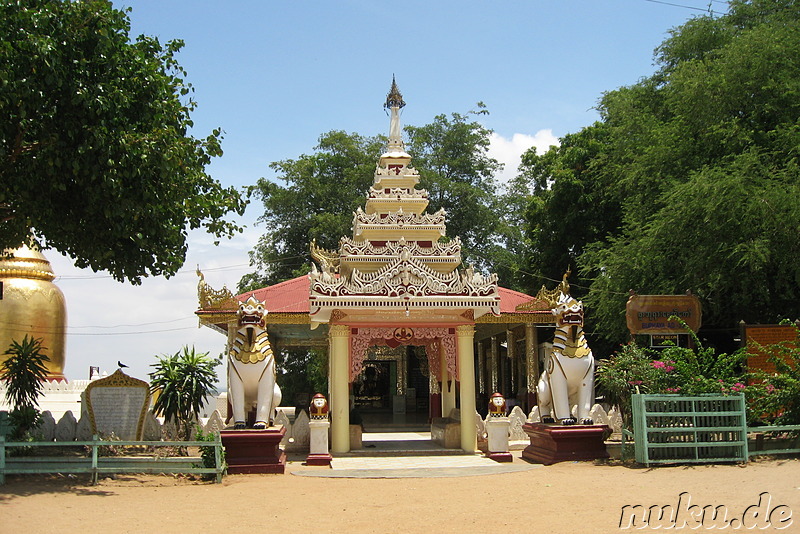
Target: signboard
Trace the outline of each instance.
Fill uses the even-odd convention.
[[[793,348],[797,341],[797,331],[795,325],[743,325],[743,340],[747,348],[747,367],[750,372],[761,370],[771,374],[777,372],[774,363],[769,360],[770,346],[787,341]]]
[[[696,296],[690,295],[632,295],[629,299],[626,306],[626,318],[628,328],[632,334],[670,334],[685,333],[684,327],[678,322],[668,320],[672,316],[676,316],[686,323],[691,330],[696,332],[702,324],[702,312],[699,300]]]
[[[111,434],[124,441],[141,439],[143,431],[145,418],[150,402],[149,383],[125,375],[120,369],[110,376],[102,379],[96,380],[89,384],[83,394],[87,407],[93,434],[98,434],[107,439]]]

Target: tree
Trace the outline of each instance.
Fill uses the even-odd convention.
[[[462,242],[462,256],[465,263],[472,263],[482,271],[492,271],[496,267],[493,257],[500,247],[498,231],[500,220],[498,216],[498,199],[494,175],[502,169],[502,164],[487,155],[492,131],[469,117],[488,114],[483,104],[479,102],[477,111],[471,111],[466,114],[452,113],[449,117],[443,114],[437,115],[431,123],[420,127],[408,126],[404,129],[408,137],[407,151],[413,156],[412,165],[420,172],[420,187],[429,192],[429,211],[434,212],[443,207],[447,214],[447,233],[450,238],[458,236]]]
[[[270,167],[278,173],[278,178],[285,186],[264,178],[259,179],[254,191],[264,204],[265,212],[258,220],[265,225],[265,232],[250,255],[251,262],[258,270],[242,278],[239,284],[240,292],[269,285],[307,273],[310,268],[309,244],[314,239],[320,247],[338,250],[339,238],[352,233],[353,212],[364,203],[366,192],[372,184],[375,167],[384,141],[377,137],[366,137],[341,131],[332,131],[321,135],[314,154],[272,163]]]
[[[245,201],[234,188],[224,188],[204,171],[206,164],[222,153],[220,129],[199,140],[188,133],[193,125],[190,115],[196,105],[189,95],[193,91],[175,57],[184,44],[174,40],[162,45],[156,38],[141,36],[131,42],[129,15],[104,0],[69,1],[19,0],[0,4],[0,161],[0,249],[14,249],[34,238],[42,248],[55,248],[73,257],[77,266],[109,271],[117,279],[140,283],[142,276],[175,274],[185,259],[187,230],[202,227],[217,237],[230,236],[240,228],[222,218],[230,212],[243,213]]]
[[[352,235],[353,212],[364,205],[367,191],[373,182],[375,168],[386,141],[380,136],[368,137],[334,130],[321,136],[313,154],[272,163],[270,167],[278,173],[278,183],[264,178],[260,179],[254,191],[264,204],[265,211],[259,220],[266,226],[264,234],[251,254],[251,262],[258,270],[242,278],[238,286],[241,292],[286,280],[307,273],[310,267],[309,243],[314,239],[320,247],[338,251],[340,237]],[[420,173],[420,187],[428,190],[430,195],[429,211],[446,209],[448,237],[461,236],[465,260],[487,270],[493,269],[492,255],[501,248],[498,235],[497,199],[493,178],[501,164],[486,155],[491,132],[465,115],[453,113],[450,117],[438,115],[431,124],[420,127],[407,126],[405,130],[409,140],[407,150],[413,157],[412,164]]]
[[[620,200],[608,192],[614,178],[602,170],[603,159],[597,157],[607,148],[608,128],[602,123],[597,123],[575,134],[567,134],[559,145],[538,156],[534,147],[523,155],[519,176],[512,181],[507,205],[517,205],[511,212],[522,220],[527,246],[520,254],[528,275],[522,279],[528,290],[534,291],[547,280],[560,280],[566,270],[571,269],[570,284],[578,297],[584,295],[590,279],[577,271],[577,262],[588,244],[603,241],[607,235],[617,229],[621,221],[621,209]]]
[[[155,413],[162,416],[168,421],[173,421],[186,439],[190,438],[192,426],[196,420],[206,398],[216,393],[214,385],[217,380],[216,368],[222,360],[209,358],[207,353],[197,353],[194,348],[185,347],[173,355],[161,355],[156,363],[151,365],[156,369],[151,374],[150,392],[158,395],[153,407]]]
[[[14,340],[4,353],[7,357],[0,368],[0,378],[6,382],[6,399],[12,407],[12,411],[9,415],[10,420],[15,428],[15,438],[23,438],[39,421],[38,400],[43,390],[43,382],[47,377],[47,371],[46,364],[49,360],[42,346],[42,339],[33,338],[26,335],[20,343]]]
[[[532,230],[532,257],[548,258],[548,245],[537,238],[536,228],[548,228],[544,236],[553,235],[562,223],[561,250],[575,260],[589,290],[586,299],[594,329],[617,343],[628,337],[623,316],[627,292],[681,294],[690,289],[703,301],[706,336],[717,330],[735,331],[737,321],[768,322],[800,315],[800,236],[797,231],[800,209],[798,158],[800,142],[800,36],[800,6],[788,0],[732,1],[729,14],[719,17],[701,16],[672,31],[670,37],[656,50],[657,72],[636,84],[605,93],[599,103],[601,122],[574,135],[573,141],[599,140],[580,165],[580,174],[564,147],[526,159],[529,168],[547,181],[547,189],[532,189],[527,223]],[[558,206],[558,196],[574,188],[574,213]],[[589,232],[580,229],[579,220],[586,220]]]

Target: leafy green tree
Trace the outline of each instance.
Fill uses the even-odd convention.
[[[447,233],[450,238],[458,236],[462,242],[462,256],[465,263],[472,263],[481,270],[488,271],[498,267],[492,259],[500,248],[498,231],[500,222],[497,189],[493,176],[502,169],[502,164],[488,156],[491,132],[472,117],[488,114],[483,103],[477,103],[478,110],[465,114],[437,115],[431,123],[420,127],[408,126],[404,129],[408,137],[407,151],[413,157],[412,164],[420,173],[420,187],[429,191],[429,212],[444,208],[447,214]]]
[[[269,285],[305,274],[310,268],[309,244],[314,239],[320,247],[337,250],[341,236],[352,235],[353,212],[364,203],[366,192],[372,184],[375,166],[384,142],[381,138],[349,134],[342,131],[331,131],[321,136],[313,154],[272,163],[270,167],[278,173],[278,179],[283,185],[264,178],[259,179],[254,191],[264,204],[265,211],[258,221],[264,224],[265,232],[250,255],[251,262],[258,270],[242,278],[238,286],[241,292]]]
[[[669,38],[656,50],[658,72],[634,85],[610,91],[599,102],[601,121],[544,155],[525,159],[530,173],[539,180],[539,188],[531,187],[527,223],[531,233],[532,272],[547,272],[548,262],[558,261],[558,251],[578,264],[582,278],[576,285],[587,285],[590,329],[618,342],[627,338],[624,315],[627,292],[681,294],[688,289],[702,299],[707,336],[724,329],[735,330],[737,321],[768,322],[800,315],[800,235],[796,230],[800,215],[798,156],[800,144],[800,47],[800,6],[789,0],[732,1],[729,13],[720,17],[700,16],[673,30]],[[558,201],[561,195],[575,199],[573,211]],[[575,147],[583,147],[571,158],[566,154]]]
[[[222,153],[220,129],[201,139],[188,134],[193,125],[190,115],[196,105],[190,96],[192,89],[175,57],[184,44],[179,40],[162,44],[154,37],[141,36],[131,41],[129,15],[105,0],[20,0],[0,3],[0,173],[0,249],[13,249],[28,243],[31,236],[45,248],[52,247],[72,256],[78,266],[108,271],[117,279],[139,283],[142,276],[175,274],[185,260],[187,229],[204,228],[217,237],[230,236],[240,228],[223,218],[229,212],[243,213],[245,202],[236,189],[223,187],[205,172],[205,165]]]
[[[316,350],[284,349],[279,351],[279,359],[277,359],[277,380],[282,392],[284,405],[294,406],[299,410],[308,410],[310,398],[316,393],[328,394],[328,382],[327,355],[325,351]]]
[[[597,157],[607,148],[608,128],[602,123],[597,123],[576,134],[569,134],[561,139],[561,144],[539,156],[534,147],[523,155],[519,176],[512,181],[507,203],[516,207],[509,212],[522,220],[528,247],[520,253],[528,276],[523,278],[527,290],[536,290],[545,280],[560,280],[566,270],[571,268],[570,284],[577,297],[584,294],[590,280],[576,269],[578,259],[589,244],[604,240],[607,235],[617,229],[621,221],[621,207],[619,199],[607,193],[613,179],[602,168],[602,159]]]
[[[43,382],[47,376],[46,364],[49,360],[42,346],[42,339],[33,338],[26,335],[20,343],[14,340],[4,353],[7,357],[0,367],[0,378],[6,382],[6,400],[13,407],[9,417],[10,421],[15,428],[15,438],[23,438],[38,422],[40,414],[38,410],[38,399],[41,395],[43,390]]]
[[[217,393],[214,385],[217,380],[216,368],[222,361],[208,357],[208,353],[199,353],[185,345],[182,350],[172,355],[163,355],[159,357],[157,363],[153,364],[154,370],[150,375],[151,379],[150,386],[151,392],[158,395],[153,407],[156,414],[176,423],[178,430],[186,439],[190,439],[191,429],[197,418],[206,397]]]

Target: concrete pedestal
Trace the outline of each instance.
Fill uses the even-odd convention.
[[[332,457],[329,451],[328,435],[330,426],[330,422],[326,419],[324,420],[309,420],[310,440],[310,452],[306,460],[306,465],[321,466],[331,466]]]
[[[488,435],[487,452],[487,457],[498,462],[512,462],[513,458],[509,450],[509,433],[510,421],[508,417],[490,417],[486,422],[486,430]]]
[[[523,450],[522,457],[526,460],[547,465],[563,461],[590,460],[605,458],[609,457],[605,447],[604,436],[609,429],[604,425],[580,425],[566,426],[555,424],[530,423],[523,425],[523,429],[528,435],[530,439],[530,445]]]
[[[282,425],[261,430],[252,429],[240,430],[221,430],[221,438],[225,450],[228,474],[281,474],[285,473],[286,454],[278,447],[287,430]]]

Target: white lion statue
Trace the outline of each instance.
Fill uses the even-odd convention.
[[[263,303],[251,295],[245,302],[240,304],[237,314],[237,329],[229,328],[229,359],[228,372],[229,400],[233,410],[234,429],[245,429],[247,410],[255,406],[256,412],[254,428],[263,429],[273,424],[277,407],[281,401],[281,392],[276,382],[275,360],[269,341],[264,319],[268,312]]]
[[[556,329],[552,348],[537,387],[537,399],[542,423],[552,423],[559,421],[565,425],[577,424],[576,415],[582,424],[594,424],[589,414],[594,401],[594,382],[595,360],[584,336],[583,327],[584,311],[582,302],[576,300],[570,296],[565,276],[553,311],[556,321]],[[570,408],[577,405],[577,413],[573,415]]]

